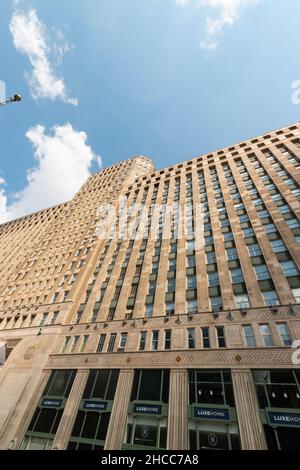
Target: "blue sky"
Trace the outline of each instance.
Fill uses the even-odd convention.
[[[23,95],[23,103],[0,108],[1,149],[0,158],[0,222],[20,216],[72,197],[91,171],[97,171],[100,155],[104,167],[137,154],[142,154],[152,158],[157,169],[240,141],[299,120],[300,106],[292,103],[292,83],[300,79],[299,30],[300,0],[156,0],[27,0],[19,1],[1,0],[0,33],[1,54],[0,77],[6,84],[8,95],[18,92]],[[31,44],[25,44],[22,27],[28,26],[30,10],[32,22],[39,26],[47,62],[52,74],[50,83],[33,83],[33,63],[25,49],[37,45],[34,29]],[[52,85],[63,84],[63,91],[57,92]],[[44,64],[40,55],[36,75]],[[60,52],[65,50],[63,57],[59,60]]]

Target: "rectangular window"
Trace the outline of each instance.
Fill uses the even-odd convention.
[[[83,353],[85,351],[86,347],[89,337],[88,335],[85,335],[83,339],[82,346],[81,344],[80,352]]]
[[[256,274],[257,279],[261,281],[263,280],[267,280],[271,278],[269,271],[266,265],[260,265],[254,267]]]
[[[195,330],[194,328],[190,328],[189,330],[188,328],[188,348],[191,349],[195,349]]]
[[[61,352],[63,354],[65,353],[71,338],[70,336],[66,337],[65,338],[64,342]]]
[[[297,267],[293,261],[285,261],[280,263],[285,276],[286,277],[291,277],[299,275],[299,271]]]
[[[106,337],[106,334],[101,334],[100,337],[97,348],[97,353],[101,353],[103,350],[104,345]]]
[[[140,337],[140,342],[139,349],[140,351],[144,351],[145,349],[146,343],[147,331],[142,331]]]
[[[158,350],[159,331],[153,331],[152,334],[152,351],[154,351]]]
[[[127,340],[127,333],[122,333],[121,335],[120,342],[118,350],[118,352],[124,352]]]
[[[278,324],[278,329],[284,346],[291,346],[292,344],[292,340],[287,324],[283,323],[284,324]]]
[[[52,325],[54,325],[58,317],[59,313],[60,312],[54,312],[50,323]]]
[[[79,341],[80,336],[75,336],[73,340],[73,342],[71,348],[70,353],[73,353],[74,352],[77,345]]]
[[[113,333],[110,336],[109,344],[108,347],[107,352],[113,352],[115,344],[116,338],[117,335]]]
[[[45,323],[47,319],[48,315],[48,313],[44,313],[42,318],[40,322],[40,325],[38,326],[42,327]]]
[[[274,306],[279,305],[279,300],[276,291],[267,291],[262,293],[264,300],[266,306]]]
[[[203,327],[202,329],[201,327],[202,335],[202,344],[204,349],[206,349],[210,348],[210,340],[209,331],[209,327]]]
[[[165,330],[165,350],[170,350],[171,348],[171,342],[172,334],[172,330]]]
[[[241,294],[239,295],[235,295],[236,308],[241,309],[249,308],[250,306],[250,304],[249,299],[247,294]]]
[[[260,330],[263,340],[265,348],[266,347],[271,347],[275,344],[273,344],[273,339],[271,333],[271,331],[269,325],[265,324],[264,325],[260,325]]]
[[[226,346],[225,335],[224,331],[224,327],[222,326],[217,326],[216,328],[218,343],[219,348],[225,348]]]
[[[246,325],[244,326],[243,327],[244,333],[246,341],[247,346],[253,348],[256,346],[255,341],[253,330],[253,329],[251,325]]]

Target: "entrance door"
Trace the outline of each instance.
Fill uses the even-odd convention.
[[[214,423],[202,421],[194,422],[194,426],[190,426],[190,450],[236,450],[240,449],[238,426],[234,423],[227,424],[221,423]]]

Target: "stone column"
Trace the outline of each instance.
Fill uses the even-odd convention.
[[[168,415],[168,450],[184,450],[188,449],[188,375],[187,370],[170,370],[169,410]]]
[[[26,406],[23,416],[22,416],[19,424],[16,429],[12,426],[9,426],[9,429],[5,428],[1,429],[0,438],[0,449],[7,449],[10,445],[13,450],[18,449],[22,442],[24,436],[28,428],[41,396],[51,374],[51,370],[44,370],[42,374],[37,386],[34,391],[31,395],[31,401],[30,406]],[[12,417],[17,411],[16,409],[12,414]]]
[[[105,446],[105,450],[120,450],[122,447],[124,434],[128,413],[128,409],[131,393],[134,375],[134,370],[121,370],[116,391],[109,425],[107,435]]]
[[[262,423],[261,423],[259,410],[256,393],[251,371],[247,369],[243,370],[232,370],[232,376],[235,398],[240,433],[242,448],[244,450],[267,450],[267,446]]]
[[[89,374],[89,370],[78,370],[62,416],[54,441],[52,447],[53,450],[61,450],[66,449],[72,430],[76,416],[76,415],[82,396],[87,380]]]

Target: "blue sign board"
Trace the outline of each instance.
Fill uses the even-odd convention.
[[[277,411],[273,410],[275,411],[267,411],[268,419],[270,424],[274,426],[296,427],[300,427],[300,413],[292,412],[287,412]]]
[[[42,405],[43,407],[52,408],[60,408],[62,406],[63,400],[53,399],[45,399],[42,401]]]
[[[107,402],[103,402],[97,401],[98,402],[92,401],[85,401],[83,407],[84,409],[91,410],[102,411],[106,411],[108,406],[108,404]]]
[[[161,416],[162,414],[162,405],[147,404],[139,403],[134,403],[133,408],[133,414],[139,414],[150,415]]]
[[[227,421],[231,421],[229,409],[227,408],[217,408],[199,407],[195,406],[193,409],[193,415],[194,419],[218,420]]]

